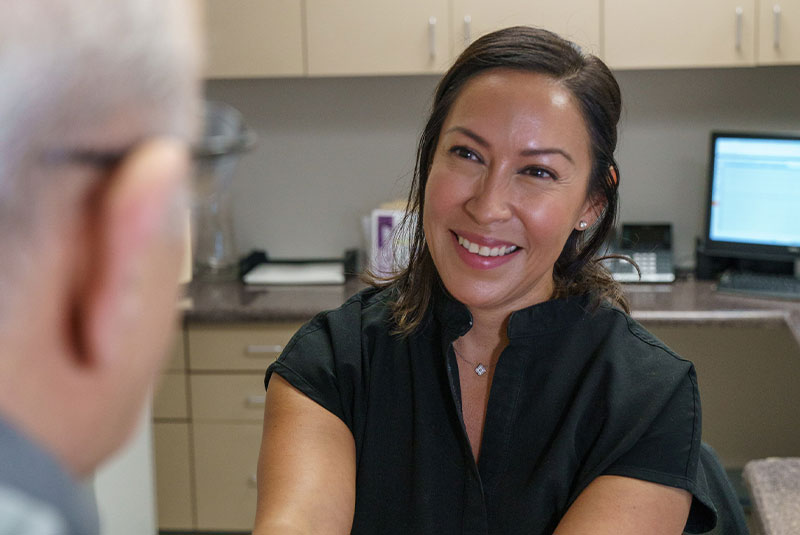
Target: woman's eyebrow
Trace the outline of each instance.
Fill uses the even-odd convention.
[[[447,130],[444,134],[448,134],[452,132],[459,132],[471,138],[477,143],[485,148],[490,148],[491,144],[484,138],[473,131],[467,128],[459,126],[454,126]]]
[[[574,160],[569,153],[562,149],[553,147],[555,148],[547,148],[525,149],[519,152],[523,156],[536,156],[552,154],[560,154],[571,163],[574,165]],[[455,126],[448,129],[445,133],[446,134],[453,132],[459,132],[471,138],[477,143],[485,148],[490,148],[491,144],[484,138],[470,129],[459,126]]]
[[[520,154],[524,156],[536,156],[550,154],[559,154],[566,158],[570,163],[574,164],[573,158],[565,151],[559,148],[543,148],[539,149],[526,149],[521,151]]]

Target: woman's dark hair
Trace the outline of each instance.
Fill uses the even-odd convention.
[[[571,93],[582,113],[590,139],[592,162],[588,191],[588,197],[599,197],[605,201],[605,210],[589,231],[573,230],[554,266],[555,298],[590,292],[598,301],[606,299],[628,311],[628,306],[619,286],[595,257],[614,227],[618,201],[619,170],[613,154],[617,144],[617,124],[620,116],[621,102],[619,86],[607,66],[596,56],[582,52],[578,46],[549,31],[532,27],[516,26],[496,31],[479,38],[462,53],[440,81],[436,89],[431,113],[419,141],[414,175],[408,199],[404,226],[409,235],[409,254],[407,267],[392,276],[383,278],[368,274],[366,278],[371,284],[382,287],[394,286],[398,291],[393,307],[393,317],[398,333],[409,334],[419,325],[429,305],[433,291],[440,279],[425,241],[422,218],[427,181],[442,127],[453,104],[468,81],[485,71],[502,68],[542,74],[552,77]]]

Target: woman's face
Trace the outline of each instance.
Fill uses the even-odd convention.
[[[442,128],[427,182],[423,217],[426,240],[437,270],[449,292],[473,311],[508,313],[549,299],[553,291],[553,267],[569,235],[584,220],[591,226],[601,210],[587,196],[589,175],[592,166],[589,135],[581,114],[570,92],[547,75],[500,69],[479,75],[466,83],[453,105]]]

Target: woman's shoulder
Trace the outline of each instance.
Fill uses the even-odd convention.
[[[351,338],[368,326],[385,326],[388,332],[391,313],[391,303],[396,291],[391,287],[386,288],[368,287],[349,297],[343,304],[336,308],[319,312],[309,321],[300,328],[287,346],[287,351],[297,344],[306,342],[316,338],[339,338],[346,337]]]
[[[629,347],[632,351],[623,351],[620,355],[634,357],[648,355],[661,358],[668,362],[673,362],[679,365],[691,365],[690,361],[681,356],[629,314],[617,307],[606,303],[601,303],[597,308],[595,316],[602,324],[602,329],[607,332],[608,341],[613,348]]]
[[[630,315],[618,308],[607,304],[601,304],[595,309],[587,313],[570,337],[584,340],[585,350],[582,361],[596,371],[600,370],[617,384],[638,384],[657,390],[663,389],[668,391],[683,387],[696,388],[696,375],[693,363],[675,351]]]

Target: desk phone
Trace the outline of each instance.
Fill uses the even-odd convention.
[[[617,237],[607,253],[621,255],[629,257],[639,266],[641,273],[641,278],[633,265],[626,261],[618,259],[611,259],[605,262],[606,267],[610,270],[614,279],[621,282],[666,283],[673,282],[675,278],[673,261],[671,224],[659,223],[645,224],[638,223],[634,224],[623,224]]]

